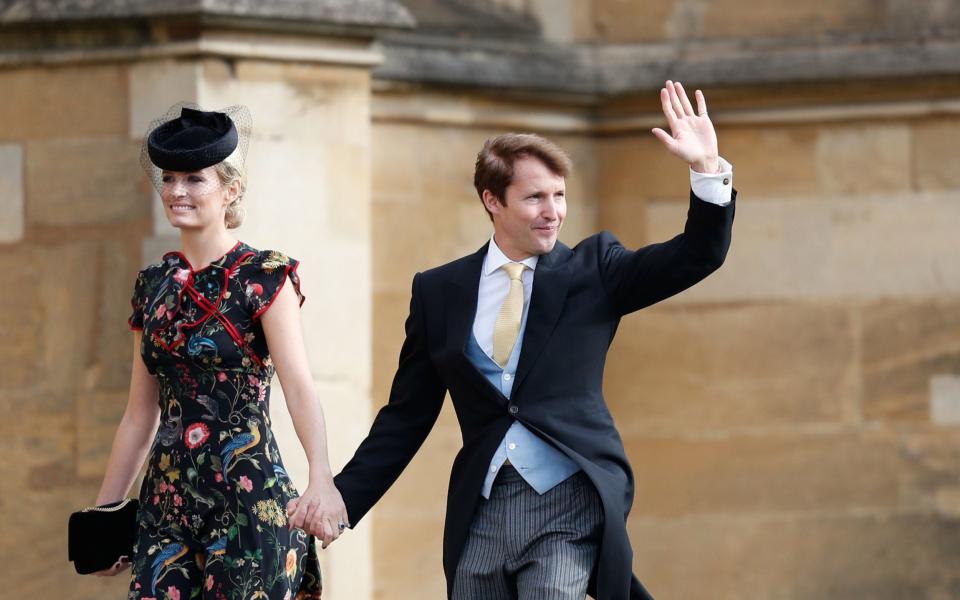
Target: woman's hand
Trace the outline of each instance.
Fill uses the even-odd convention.
[[[131,567],[131,563],[128,557],[124,555],[120,557],[114,565],[108,569],[95,572],[92,574],[100,577],[115,576]]]
[[[295,527],[322,539],[322,548],[326,548],[337,539],[345,528],[350,526],[348,520],[346,508],[339,491],[335,486],[332,477],[326,477],[318,483],[311,482],[302,495],[288,503],[287,511],[290,530]]]

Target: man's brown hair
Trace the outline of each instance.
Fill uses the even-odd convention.
[[[482,201],[484,190],[489,190],[502,205],[506,205],[505,191],[512,181],[515,161],[520,158],[531,157],[538,159],[553,173],[566,178],[572,167],[572,162],[566,153],[558,146],[549,140],[535,134],[507,133],[488,139],[478,154],[475,166],[474,185]]]

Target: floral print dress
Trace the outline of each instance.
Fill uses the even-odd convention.
[[[288,278],[303,303],[297,272],[298,262],[275,251],[259,251],[238,242],[226,255],[197,272],[180,252],[167,253],[161,264],[150,266],[139,273],[132,302],[131,328],[142,330],[141,356],[149,372],[158,379],[161,416],[139,497],[138,535],[128,600],[187,600],[196,598],[224,600],[268,600],[320,599],[321,580],[314,538],[297,529],[289,531],[285,506],[298,495],[283,466],[271,429],[269,414],[270,386],[274,371],[259,317],[267,310]]]

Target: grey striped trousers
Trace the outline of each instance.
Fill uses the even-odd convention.
[[[498,475],[488,500],[482,500],[474,516],[454,581],[453,600],[584,600],[589,579],[598,556],[603,520],[601,501],[594,487],[583,472],[578,472],[541,496],[525,482],[513,467],[504,466]]]

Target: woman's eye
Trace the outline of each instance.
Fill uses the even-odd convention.
[[[190,177],[189,175],[188,181],[192,183],[197,183],[202,182],[204,181],[202,177],[200,176],[195,175],[191,175]]]
[[[167,175],[163,175],[161,179],[163,183],[171,183],[173,179],[172,176]]]

